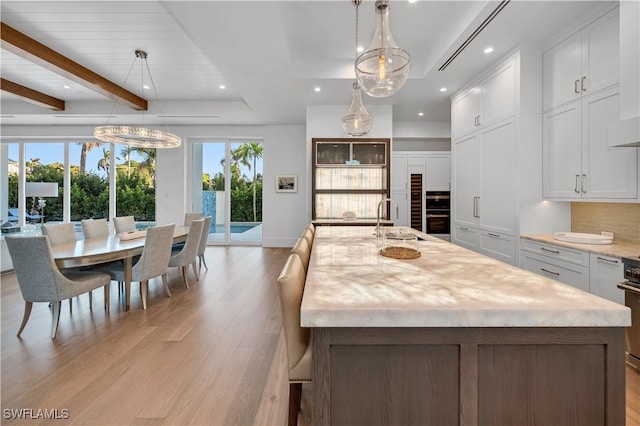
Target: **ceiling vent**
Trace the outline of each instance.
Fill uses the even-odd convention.
[[[511,0],[503,0],[492,12],[473,32],[456,50],[445,62],[437,71],[442,71],[446,69],[455,59],[480,33],[484,29],[502,10]]]

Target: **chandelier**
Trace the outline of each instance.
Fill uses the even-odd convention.
[[[373,118],[368,112],[362,102],[360,86],[357,81],[352,84],[353,91],[352,94],[352,101],[350,106],[346,113],[342,118],[343,128],[346,133],[352,137],[363,136],[369,133],[372,127],[373,122]],[[358,43],[358,7],[361,3],[362,0],[351,0],[356,7],[356,27],[355,31],[356,51],[357,53]]]
[[[141,148],[174,148],[180,146],[181,142],[181,138],[174,134],[165,131],[152,129],[145,127],[131,126],[127,125],[107,125],[95,127],[93,136],[97,139],[104,142],[120,144]],[[146,52],[141,50],[136,50],[135,55],[137,59],[141,59],[141,74],[144,75],[143,68],[145,64],[147,72],[157,100],[159,97],[149,69]],[[136,60],[135,58],[125,79],[125,84]],[[168,128],[161,105],[161,115],[164,121],[165,128]],[[143,113],[143,126],[144,126],[144,111]],[[144,87],[144,80],[141,85]],[[115,101],[113,106],[115,108]]]
[[[373,38],[369,47],[355,61],[356,76],[363,90],[372,97],[387,97],[397,93],[407,79],[410,71],[410,55],[405,51],[397,46],[390,32],[389,17],[389,0],[377,0],[375,4],[376,12],[376,26]]]

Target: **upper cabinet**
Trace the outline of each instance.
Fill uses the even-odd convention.
[[[514,114],[516,110],[516,70],[514,61],[510,61],[492,72],[478,84],[455,98],[452,104],[452,117],[453,137],[458,138],[495,123]]]
[[[315,164],[319,166],[326,165],[365,165],[384,166],[387,162],[387,153],[386,155],[387,144],[376,141],[364,141],[360,142],[318,142],[316,145],[316,160]]]
[[[543,54],[543,107],[545,111],[604,89],[618,83],[619,75],[619,37],[618,8],[615,8],[586,27],[572,35]]]

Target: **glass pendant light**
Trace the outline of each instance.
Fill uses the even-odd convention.
[[[362,102],[360,86],[357,81],[353,83],[352,103],[346,113],[342,118],[343,128],[348,135],[354,137],[363,136],[369,133],[372,127],[373,122],[373,118],[368,112]],[[352,0],[356,8],[356,52],[358,45],[358,7],[362,0]]]
[[[360,86],[357,82],[353,82],[353,95],[352,102],[346,114],[342,117],[343,127],[344,131],[349,135],[354,137],[363,136],[369,133],[372,127],[373,121],[373,117],[368,112],[362,103]]]
[[[356,75],[361,87],[370,97],[388,97],[398,92],[408,78],[410,70],[410,55],[405,51],[397,46],[390,32],[389,17],[389,0],[377,0],[375,4],[376,12],[376,26],[373,38],[368,49],[357,58],[355,63]]]

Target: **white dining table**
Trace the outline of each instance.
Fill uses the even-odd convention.
[[[118,260],[123,260],[125,277],[125,310],[130,310],[130,292],[132,273],[132,261],[133,257],[141,255],[145,242],[144,237],[127,240],[122,240],[116,233],[104,238],[98,238],[79,240],[74,243],[61,244],[52,248],[54,260],[59,268],[65,268],[87,266],[107,263]],[[175,243],[185,241],[190,227],[181,225],[175,227],[173,239]]]

